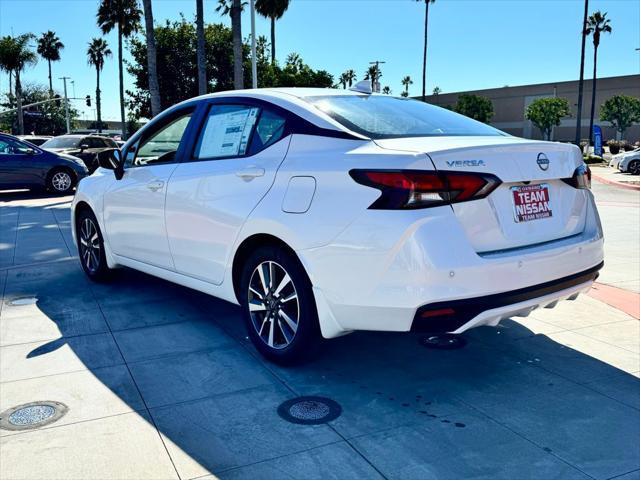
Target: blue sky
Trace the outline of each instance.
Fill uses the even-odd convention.
[[[579,73],[580,29],[583,0],[437,0],[430,10],[429,53],[426,88],[430,92],[436,85],[446,92],[576,79]],[[401,77],[409,74],[414,80],[409,93],[420,94],[424,4],[409,0],[292,0],[290,8],[276,26],[278,58],[282,63],[289,52],[296,51],[313,67],[327,70],[336,76],[348,68],[356,69],[360,79],[371,60],[384,60],[382,85],[389,85],[395,95],[401,93]],[[94,21],[99,0],[0,0],[0,34],[40,33],[49,29],[54,30],[66,46],[61,61],[54,64],[55,88],[62,89],[62,82],[56,79],[64,75],[74,78],[76,97],[95,94],[95,71],[86,64],[86,48],[90,38],[101,35]],[[640,23],[640,0],[591,0],[589,9],[606,11],[612,21],[614,33],[603,37],[599,52],[598,72],[601,77],[640,73]],[[117,88],[117,63],[114,59],[105,66],[103,74],[103,118],[119,119]],[[181,11],[189,19],[195,15],[195,0],[154,0],[155,22],[178,18]],[[47,66],[44,60],[23,74],[25,82],[47,83]],[[216,0],[205,0],[205,21],[230,23],[215,12]],[[257,16],[257,35],[269,35],[269,22]],[[587,52],[586,75],[591,75],[593,49],[589,40]],[[243,14],[243,37],[249,35],[250,21],[248,10]],[[84,106],[84,100],[75,103],[87,118],[93,118],[94,112]],[[8,91],[8,75],[0,75],[0,91]],[[116,36],[112,33],[106,37],[115,54],[117,45]],[[125,78],[126,87],[130,87],[130,79]]]

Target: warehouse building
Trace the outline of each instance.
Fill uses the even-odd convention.
[[[453,93],[443,93],[427,96],[427,102],[441,106],[454,106],[460,94],[474,94],[489,98],[493,102],[494,114],[490,125],[516,136],[537,139],[542,139],[542,135],[538,128],[525,118],[525,110],[531,102],[539,98],[550,97],[565,97],[569,102],[572,113],[571,117],[563,118],[559,127],[554,128],[552,139],[558,141],[574,141],[575,135],[578,93],[578,81],[550,83],[497,88]],[[596,109],[593,123],[601,126],[604,140],[616,139],[616,130],[607,122],[599,121],[600,106],[612,96],[622,94],[640,98],[640,75],[616,76],[615,77],[599,78],[597,82]],[[588,138],[589,119],[591,106],[592,80],[585,80],[584,85],[583,105],[581,129],[581,138]],[[636,123],[625,132],[625,139],[632,143],[640,139],[640,124]]]

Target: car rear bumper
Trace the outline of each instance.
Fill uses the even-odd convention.
[[[589,289],[598,276],[598,271],[603,267],[604,261],[596,266],[582,272],[538,285],[487,296],[450,301],[433,303],[420,307],[417,311],[410,331],[437,333],[448,332],[461,333],[468,329],[482,325],[497,325],[500,320],[514,316],[527,316],[532,311],[541,307],[553,307],[559,300],[568,299],[574,300],[579,293]]]
[[[363,221],[356,221],[328,245],[297,252],[312,280],[323,336],[330,338],[355,330],[408,331],[425,327],[416,322],[416,315],[427,307],[460,308],[455,320],[448,324],[440,319],[438,327],[432,326],[427,330],[458,332],[480,325],[496,325],[502,318],[526,314],[534,308],[554,305],[557,300],[571,297],[590,288],[603,261],[603,235],[598,215],[591,196],[584,231],[566,238],[526,247],[480,254],[474,250],[449,207],[436,207],[427,215],[416,212],[405,222],[390,216],[376,218],[374,214]]]

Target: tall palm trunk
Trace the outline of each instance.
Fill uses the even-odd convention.
[[[242,43],[241,20],[241,0],[233,0],[231,12],[232,25],[234,64],[234,89],[244,89],[243,80],[243,60]]]
[[[425,102],[426,100],[426,73],[427,55],[428,33],[428,24],[429,10],[430,0],[426,0],[425,5],[425,35],[424,44],[423,61],[422,84],[422,101]]]
[[[583,21],[582,24],[582,39],[581,50],[580,73],[578,92],[577,115],[576,127],[575,142],[576,146],[580,144],[581,136],[581,130],[582,108],[583,100],[584,78],[585,49],[586,41],[586,31],[588,15],[588,0],[585,0]]]
[[[53,96],[52,79],[51,60],[48,60],[48,68],[49,86],[50,88],[49,89],[50,97],[52,98]]]
[[[593,141],[593,128],[595,111],[596,95],[597,66],[597,55],[598,47],[596,44],[594,47],[593,79],[592,84],[591,112],[590,113],[589,138],[590,146]]]
[[[198,94],[203,95],[207,93],[206,69],[205,50],[204,21],[203,4],[203,0],[196,0],[196,20],[197,42],[197,60],[198,82]]]
[[[17,68],[15,71],[15,93],[17,105],[18,135],[24,135],[24,120],[22,108],[22,93],[20,77],[20,72]]]
[[[152,116],[156,116],[161,110],[161,104],[160,93],[157,70],[157,55],[154,28],[153,14],[151,0],[143,0],[143,4],[145,21],[147,56],[148,78],[150,96],[151,110]]]
[[[127,135],[126,134],[125,110],[124,99],[123,64],[123,43],[121,23],[118,23],[118,50],[119,72],[119,84],[120,106],[121,119],[122,139],[125,140]]]
[[[100,79],[100,70],[96,67],[96,73],[97,77],[96,80],[96,105],[97,117],[98,129],[98,133],[101,133],[102,128],[101,121],[101,102]]]
[[[275,18],[271,16],[271,61],[272,65],[275,65],[276,61],[276,48],[275,27]]]
[[[11,71],[9,71],[9,94],[10,96],[13,95],[13,72]]]

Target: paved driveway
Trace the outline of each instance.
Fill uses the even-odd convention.
[[[441,351],[424,349],[413,334],[356,333],[330,342],[320,360],[303,367],[283,369],[262,361],[244,335],[238,307],[130,270],[120,270],[116,281],[102,286],[86,280],[77,262],[69,231],[69,198],[35,198],[30,194],[0,194],[0,411],[22,403],[49,400],[65,403],[70,410],[59,422],[31,431],[0,430],[0,478],[5,479],[75,478],[79,479],[262,478],[348,479],[353,478],[506,478],[639,479],[640,471],[640,333],[638,320],[587,295],[495,328],[481,328],[467,333],[468,346],[459,350]],[[607,265],[601,281],[633,291],[640,281],[638,196],[596,185],[607,236]],[[276,414],[279,403],[300,395],[323,395],[340,403],[343,415],[327,425],[309,426],[287,423]]]

